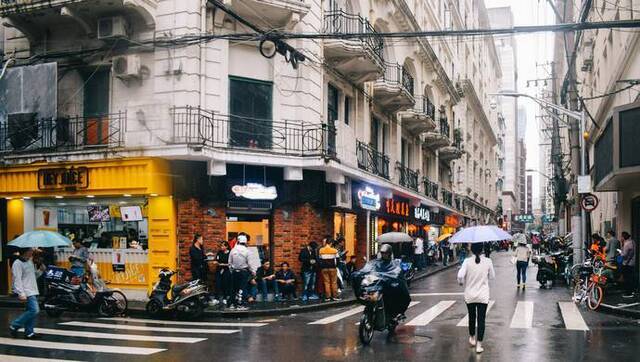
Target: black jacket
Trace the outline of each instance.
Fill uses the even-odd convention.
[[[204,249],[199,249],[193,245],[192,245],[189,252],[190,257],[191,271],[193,280],[197,279],[206,280],[208,269],[207,258],[205,254]]]
[[[316,267],[317,263],[317,251],[314,249],[309,250],[309,247],[304,247],[306,248],[302,249],[299,255],[299,260],[302,264],[301,272],[303,273],[305,272],[314,271]]]

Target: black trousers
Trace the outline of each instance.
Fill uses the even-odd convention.
[[[470,336],[476,336],[476,318],[477,320],[477,341],[482,341],[484,336],[485,328],[485,321],[487,308],[487,304],[483,303],[468,303],[467,306],[469,317],[469,332]]]
[[[231,301],[231,305],[242,305],[243,301],[246,296],[242,294],[246,288],[250,276],[250,272],[246,270],[240,270],[238,271],[232,271],[233,295]]]
[[[622,272],[624,280],[624,287],[626,294],[630,294],[634,292],[635,284],[635,279],[634,266],[622,265]]]

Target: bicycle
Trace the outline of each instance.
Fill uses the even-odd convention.
[[[589,309],[596,310],[600,305],[602,301],[604,293],[601,284],[606,283],[606,277],[601,274],[603,270],[596,271],[591,267],[590,263],[585,263],[580,269],[580,280],[576,284],[574,290],[573,301],[577,304],[581,304],[585,303]]]

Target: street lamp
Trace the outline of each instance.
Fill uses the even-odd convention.
[[[584,111],[580,112],[574,111],[568,109],[550,102],[527,94],[504,90],[497,93],[489,93],[490,96],[521,97],[529,98],[544,108],[549,108],[578,121],[579,125],[579,134],[584,135],[584,125],[586,118],[586,114]],[[582,262],[583,258],[582,242],[586,241],[586,214],[585,210],[581,208],[580,215],[580,242],[574,243],[574,254],[577,258],[577,262]],[[585,142],[584,137],[580,136],[579,139],[580,157],[580,176],[586,176],[586,163]]]

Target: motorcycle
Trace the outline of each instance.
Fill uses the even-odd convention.
[[[82,280],[71,272],[63,268],[49,266],[44,275],[46,283],[46,296],[43,304],[43,308],[48,315],[55,318],[60,317],[65,311],[82,312],[97,312],[100,316],[107,317],[112,317],[126,314],[128,303],[126,296],[120,291],[116,289],[109,289],[102,283],[95,287]]]
[[[572,255],[570,252],[560,251],[545,255],[535,255],[533,258],[533,263],[538,265],[538,271],[536,277],[542,288],[546,288],[549,282],[553,283],[557,280],[564,280],[569,286],[572,279],[571,267],[572,265]]]
[[[362,343],[367,345],[371,342],[374,332],[388,330],[389,336],[393,335],[397,326],[400,321],[395,316],[391,316],[386,312],[383,291],[383,280],[376,273],[372,273],[365,276],[360,283],[360,288],[361,292],[357,297],[359,302],[365,305],[365,309],[360,319],[359,328],[359,337]]]
[[[167,269],[161,269],[158,275],[159,279],[154,285],[149,295],[149,299],[145,308],[147,313],[153,317],[157,317],[164,313],[173,312],[177,312],[183,319],[195,319],[199,317],[204,313],[204,309],[209,305],[209,297],[207,287],[198,280],[175,285],[172,286],[171,277],[177,273]],[[171,291],[171,297],[168,296]]]

